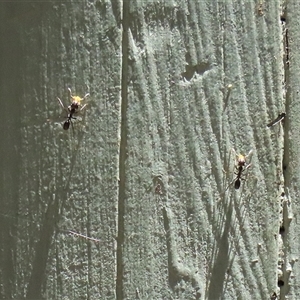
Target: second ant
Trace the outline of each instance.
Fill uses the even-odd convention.
[[[73,125],[72,120],[77,118],[76,117],[74,117],[74,115],[85,108],[87,104],[81,106],[81,101],[85,100],[89,95],[89,93],[88,93],[82,98],[78,96],[73,96],[70,88],[68,88],[70,95],[71,101],[72,101],[70,105],[67,107],[64,106],[60,98],[57,97],[59,103],[62,108],[67,111],[68,115],[67,116],[67,120],[64,122],[63,127],[64,130],[68,130],[71,124],[73,130]]]
[[[239,189],[241,184],[241,181],[246,179],[242,178],[243,172],[245,172],[251,165],[246,162],[246,159],[251,155],[253,151],[251,149],[247,155],[239,154],[240,155],[236,154],[236,153],[234,149],[231,150],[235,153],[236,159],[235,171],[234,173],[236,176],[226,189],[234,182],[234,185],[235,189]]]

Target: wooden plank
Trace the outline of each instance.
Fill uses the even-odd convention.
[[[14,184],[15,194],[7,196],[0,213],[5,216],[7,233],[6,238],[9,242],[3,249],[12,256],[11,271],[7,268],[2,270],[2,279],[9,275],[1,292],[1,298],[56,299],[66,298],[79,299],[95,298],[100,299],[114,298],[116,260],[115,262],[118,186],[118,163],[120,116],[120,85],[121,55],[120,6],[116,4],[81,2],[48,4],[28,3],[28,17],[24,11],[24,6],[6,6],[6,27],[13,27],[16,36],[7,37],[3,31],[3,41],[10,38],[14,40],[21,57],[10,79],[14,79],[14,85],[10,85],[5,97],[14,89],[16,90],[9,99],[19,109],[9,110],[9,118],[16,118],[22,122],[15,131],[20,133],[17,159],[19,163],[13,174],[18,180]],[[67,87],[72,88],[72,94],[82,96],[89,91],[90,97],[86,100],[87,106],[81,117],[74,121],[74,134],[71,128],[65,132],[62,127],[66,114],[57,103],[58,96],[67,107],[70,103]],[[4,153],[11,151],[12,146],[10,142],[4,146]],[[7,47],[5,54],[10,60],[14,59]],[[6,177],[4,184],[11,179]]]
[[[278,186],[280,175],[283,139],[281,125],[270,129],[265,126],[284,109],[282,86],[283,72],[282,31],[279,18],[280,11],[279,2],[264,3],[258,8],[254,2],[232,1],[222,1],[215,3],[204,1],[172,2],[130,1],[129,46],[128,127],[128,157],[126,163],[127,192],[124,227],[125,233],[124,260],[124,299],[156,299],[268,299],[277,289],[278,242],[280,194]],[[226,188],[233,178],[234,156],[230,152],[232,148],[245,154],[253,150],[252,163],[247,179],[237,192],[232,185],[225,193]]]
[[[278,294],[278,265],[284,257],[281,237],[278,233],[282,216],[280,209],[283,188],[282,163],[284,141],[282,123],[267,128],[267,124],[285,110],[283,40],[279,1],[266,2],[242,1],[132,1],[119,2],[89,1],[47,4],[36,3],[19,6],[1,4],[0,14],[11,34],[9,40],[5,30],[1,30],[1,41],[9,42],[5,48],[1,42],[2,63],[7,67],[14,59],[13,49],[21,49],[8,75],[1,73],[1,90],[7,102],[2,106],[5,115],[1,122],[2,153],[1,172],[1,213],[3,217],[1,229],[1,251],[4,255],[1,261],[1,298],[11,298],[134,299],[269,299],[274,293]],[[74,121],[74,131],[64,131],[56,118],[62,112],[55,97],[61,98],[65,106],[69,103],[68,87],[78,96],[90,93],[82,118]],[[252,151],[251,166],[243,175],[240,189],[236,191],[230,183],[234,178],[235,148],[237,154]],[[298,294],[296,279],[293,289],[281,289],[281,296]],[[8,123],[14,139],[10,139],[5,128]],[[293,250],[297,254],[296,242],[289,242]],[[295,158],[297,152],[294,147],[289,157]],[[284,270],[283,282],[288,281],[288,273]],[[291,227],[295,238],[297,226]]]
[[[283,217],[281,229],[282,236],[281,243],[281,276],[280,278],[281,294],[284,298],[297,299],[300,293],[299,288],[299,276],[300,272],[299,263],[299,224],[297,217],[299,210],[299,182],[300,184],[299,169],[300,164],[299,157],[299,94],[299,55],[298,50],[300,40],[298,18],[299,20],[299,3],[296,1],[291,1],[285,6],[286,10],[283,16],[285,19],[285,32],[284,39],[286,51],[286,57],[289,62],[285,65],[286,75],[286,108],[287,116],[285,124],[284,155],[283,165],[284,167],[285,191],[286,192],[282,206],[283,208]]]

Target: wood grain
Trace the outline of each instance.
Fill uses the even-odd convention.
[[[285,12],[279,1],[137,1],[84,1],[22,4],[2,3],[0,13],[6,25],[1,31],[1,60],[8,72],[1,71],[2,106],[6,114],[1,121],[1,217],[1,298],[59,299],[266,299],[298,296],[297,259],[299,251],[297,245],[297,222],[291,221],[291,205],[297,197],[298,176],[297,151],[297,103],[297,51],[291,51],[298,46],[296,25],[287,18],[297,19],[298,6],[291,3]],[[68,86],[76,96],[90,92],[86,108],[74,123],[74,130],[63,131],[61,124],[66,116],[57,103],[57,97],[69,106]],[[252,149],[252,154],[246,161],[252,165],[243,174],[240,189],[235,190],[233,184],[236,158],[232,149],[245,155]],[[267,124],[283,112],[287,113],[285,121],[268,128]],[[290,39],[288,64],[285,46],[287,26]],[[283,174],[283,165],[288,167]]]

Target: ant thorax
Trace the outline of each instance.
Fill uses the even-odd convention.
[[[74,101],[75,102],[71,102],[73,103],[68,107],[69,109],[69,111],[76,112],[77,109],[78,111],[80,104],[79,103]]]

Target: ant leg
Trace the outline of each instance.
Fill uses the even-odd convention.
[[[65,107],[60,99],[60,98],[57,97],[57,99],[60,105],[64,110],[68,111],[69,110]]]
[[[85,98],[89,96],[91,94],[87,93],[82,99],[82,101],[86,99]]]
[[[234,178],[230,183],[225,190],[226,191],[227,191],[229,187],[234,183],[232,182],[235,182],[237,178]]]
[[[237,159],[239,156],[234,148],[231,149],[231,150],[234,154]]]
[[[86,103],[85,105],[84,105],[81,107],[80,111],[84,109],[87,105]]]
[[[244,168],[243,172],[247,170],[247,169],[251,167],[252,164],[251,163],[249,164]]]
[[[70,119],[71,126],[72,128],[72,133],[74,137],[75,135],[74,128],[72,120]],[[77,118],[72,118],[75,119]]]
[[[57,99],[60,105],[64,108],[64,106],[60,98],[58,96]]]
[[[70,88],[68,88],[69,94],[70,92],[70,97],[73,98],[73,96]]]
[[[251,149],[247,155],[244,157],[247,158],[251,155],[252,155],[253,151],[253,149]]]

